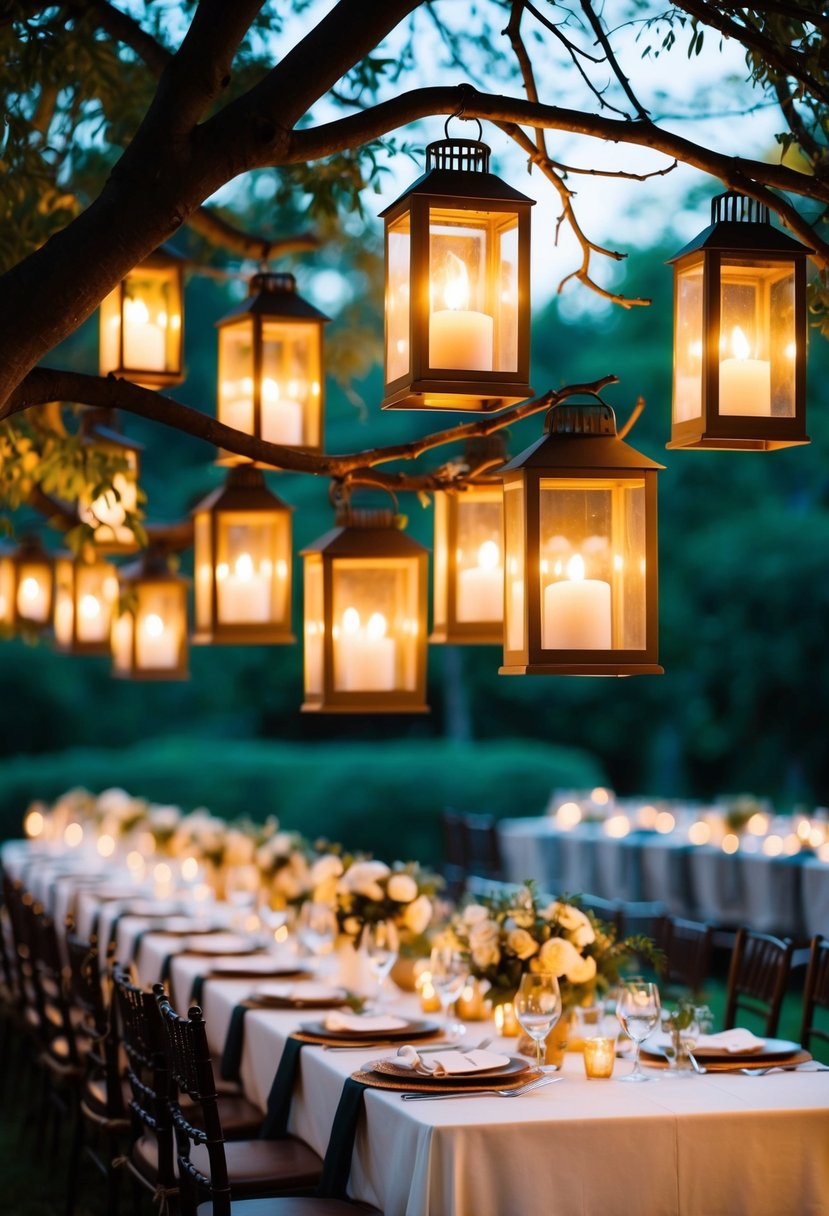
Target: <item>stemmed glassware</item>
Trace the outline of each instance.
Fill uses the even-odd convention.
[[[621,988],[617,1005],[617,1016],[623,1028],[635,1045],[634,1067],[632,1072],[619,1079],[623,1081],[641,1082],[652,1080],[642,1070],[640,1064],[640,1052],[641,1044],[652,1032],[660,1021],[661,1007],[657,984],[640,979],[629,979]]]
[[[461,995],[469,973],[468,961],[462,952],[449,945],[435,945],[432,949],[430,957],[430,967],[431,981],[440,1002],[444,1017],[445,1032],[448,1038],[457,1038],[464,1030],[449,1018],[449,1007]]]
[[[534,1040],[536,1048],[536,1067],[542,1068],[542,1045],[552,1029],[558,1021],[562,1011],[562,1002],[558,980],[554,975],[547,973],[534,973],[526,972],[522,977],[520,985],[513,1002],[513,1007],[517,1021],[528,1035]]]
[[[319,961],[332,952],[337,937],[337,921],[333,908],[325,903],[306,901],[301,907],[297,930],[298,938],[305,951]]]
[[[259,918],[263,926],[267,931],[268,946],[271,951],[277,950],[288,942],[289,934],[288,924],[291,917],[291,909],[284,905],[283,901],[274,900],[270,892],[265,887],[261,894],[257,909]]]
[[[377,1005],[379,1009],[383,985],[398,956],[399,946],[399,937],[396,925],[390,919],[373,923],[366,923],[363,927],[360,940],[360,947],[377,981]]]
[[[227,865],[225,872],[225,892],[227,901],[233,909],[231,920],[233,927],[238,930],[250,929],[255,922],[253,915],[261,882],[259,868],[252,864]]]

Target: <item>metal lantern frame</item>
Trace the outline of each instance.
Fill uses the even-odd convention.
[[[811,442],[806,432],[806,377],[808,318],[806,287],[806,261],[812,250],[773,226],[768,208],[742,195],[730,191],[711,199],[711,224],[670,260],[674,267],[674,311],[675,323],[672,428],[668,449],[769,450]],[[793,333],[794,337],[793,414],[785,417],[772,414],[720,413],[722,351],[727,348],[727,336],[721,332],[721,292],[724,270],[744,264],[746,285],[752,284],[750,261],[765,264],[768,269],[790,267],[793,283]],[[693,272],[702,274],[700,331],[693,341],[699,344],[701,363],[699,416],[678,419],[679,388],[682,360],[679,344],[689,339],[681,330],[680,293],[684,277]]]
[[[335,528],[301,551],[304,562],[305,594],[304,648],[305,698],[301,708],[303,712],[358,713],[420,713],[430,711],[426,702],[428,550],[399,529],[393,511],[357,510],[346,504],[338,509]],[[334,620],[334,585],[339,563],[369,569],[389,560],[407,564],[416,580],[415,605],[417,624],[414,679],[410,688],[385,691],[341,690],[335,685]],[[321,658],[321,682],[318,689],[310,689],[311,661],[309,651],[311,605],[316,598],[320,602],[322,621]],[[318,579],[318,596],[311,595],[311,577]]]
[[[386,279],[384,387],[383,409],[476,411],[493,412],[534,395],[529,380],[530,342],[530,209],[535,202],[489,171],[490,147],[476,140],[446,139],[426,146],[426,172],[380,215],[384,218]],[[502,371],[430,366],[430,214],[432,209],[467,214],[473,226],[475,218],[490,214],[514,220],[517,230],[517,272],[515,312],[516,367]],[[408,302],[408,369],[395,377],[389,375],[392,296],[390,281],[390,237],[396,226],[408,224],[409,233],[407,298]],[[497,334],[499,312],[497,269],[492,263],[494,249],[487,247],[486,289]]]
[[[114,615],[111,635],[113,656],[112,675],[118,678],[147,681],[180,680],[189,678],[188,657],[188,607],[187,603],[189,579],[171,570],[165,555],[158,551],[148,550],[135,562],[118,570],[121,605]],[[178,602],[177,609],[181,628],[175,663],[168,666],[139,666],[136,622],[141,609],[141,601],[144,593],[160,587],[173,592]],[[128,668],[118,668],[115,659],[118,645],[117,632],[120,620],[127,615],[131,617],[129,650],[130,662]]]
[[[22,536],[19,545],[4,547],[0,553],[0,624],[17,632],[35,631],[42,633],[51,629],[54,604],[54,565],[52,556],[45,550],[39,537],[35,535]],[[19,604],[19,594],[22,582],[26,576],[26,570],[42,570],[45,589],[45,601],[42,614],[35,618],[27,616],[21,611]]]
[[[251,362],[250,366],[252,429],[249,433],[261,441],[267,437],[263,433],[263,381],[265,369],[265,327],[270,323],[306,330],[311,342],[310,362],[314,366],[307,368],[309,385],[316,384],[318,392],[311,391],[305,401],[301,403],[302,443],[281,445],[311,452],[321,452],[324,440],[325,376],[323,353],[323,328],[331,319],[297,293],[294,274],[280,273],[257,273],[250,280],[248,298],[217,322],[219,333],[219,386],[217,406],[217,419],[224,423],[220,386],[225,382],[225,355],[224,335],[249,326],[251,342]],[[216,464],[224,466],[249,463],[246,458],[219,448]],[[274,467],[262,462],[255,462],[258,467]]]
[[[136,490],[136,506],[140,475],[141,455],[145,449],[143,444],[126,436],[119,430],[116,411],[107,409],[92,409],[84,414],[81,424],[81,441],[83,445],[101,449],[112,456],[122,458],[127,466],[127,473],[115,475],[126,477]],[[92,503],[86,503],[80,510],[81,518],[93,528],[96,550],[106,554],[124,554],[136,552],[139,547],[138,542],[126,526],[96,521],[92,513]],[[131,540],[117,534],[121,530],[130,534]]]
[[[504,654],[500,675],[611,675],[662,674],[658,659],[657,471],[664,467],[641,454],[617,437],[614,411],[604,403],[584,405],[559,405],[548,411],[544,436],[503,468],[505,524],[505,599]],[[555,649],[543,647],[541,494],[551,488],[588,491],[593,483],[597,489],[633,487],[640,482],[644,493],[645,526],[644,541],[644,646],[640,649],[605,648],[599,649]],[[520,626],[521,645],[512,645],[510,577],[521,579],[521,610],[515,613]],[[610,600],[614,623],[610,636],[616,633],[619,608]]]
[[[291,626],[292,589],[292,508],[267,488],[262,471],[250,466],[240,466],[229,470],[226,483],[207,496],[193,509],[195,552],[195,612],[196,630],[191,640],[197,644],[285,644],[296,642]],[[221,619],[219,600],[218,555],[221,550],[222,516],[232,516],[239,521],[250,515],[252,527],[258,522],[278,529],[279,553],[273,553],[269,600],[273,605],[274,595],[273,583],[279,576],[276,563],[284,563],[283,613],[267,622],[226,622]],[[205,570],[209,570],[209,585],[205,594],[202,579]]]
[[[111,626],[117,607],[119,595],[118,571],[114,564],[97,555],[91,562],[70,553],[57,553],[55,557],[55,582],[53,616],[54,646],[59,653],[81,655],[105,655],[111,652]],[[99,640],[82,637],[79,621],[82,614],[81,607],[84,597],[91,594],[100,602],[101,611],[105,612],[105,627]],[[70,623],[65,640],[61,637],[64,631],[60,617],[66,606],[69,610]],[[100,587],[101,595],[90,591],[86,575],[95,579]],[[114,585],[108,595],[105,585],[109,579]]]
[[[125,378],[146,387],[162,387],[180,384],[184,379],[183,355],[184,315],[184,273],[185,259],[166,246],[162,246],[127,273],[118,285],[102,303],[99,312],[99,369],[102,377],[110,374]],[[162,369],[129,365],[125,358],[125,335],[128,322],[127,303],[133,299],[134,282],[147,276],[165,277],[170,284],[173,308],[167,321],[172,335],[164,334],[164,355],[165,367]],[[118,332],[115,360],[106,359],[108,342],[103,329],[116,317]],[[172,317],[178,317],[177,327],[171,324]],[[176,303],[179,311],[174,311]]]

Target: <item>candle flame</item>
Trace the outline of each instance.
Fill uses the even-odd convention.
[[[387,622],[385,617],[382,613],[374,612],[369,619],[366,628],[366,635],[368,639],[372,641],[381,639],[387,634]]]
[[[751,351],[750,345],[741,327],[735,326],[732,332],[731,346],[735,358],[740,361],[745,361],[750,357]]]
[[[20,586],[20,597],[24,600],[33,600],[37,599],[40,593],[40,585],[37,579],[33,577],[27,577],[22,582]]]
[[[254,570],[251,556],[246,553],[242,553],[237,558],[235,564],[235,572],[240,581],[248,581],[252,578]]]
[[[585,577],[585,566],[583,557],[579,554],[575,554],[568,560],[566,568],[567,576],[574,581],[582,581]]]
[[[278,382],[270,378],[264,378],[262,382],[262,395],[264,400],[268,402],[275,402],[280,400],[280,388]]]
[[[478,553],[478,565],[480,569],[487,570],[494,570],[500,565],[500,552],[498,544],[491,540],[487,540],[480,545]]]
[[[342,628],[344,632],[349,635],[354,635],[359,631],[361,622],[358,610],[352,606],[345,609],[342,618]]]
[[[100,616],[101,610],[101,605],[99,599],[90,593],[82,597],[79,604],[79,612],[80,616],[87,620],[93,620]]]
[[[446,309],[452,310],[464,310],[468,308],[470,297],[470,288],[468,270],[462,259],[452,252],[448,250],[446,276],[443,292]]]
[[[144,301],[140,299],[129,298],[124,301],[124,313],[125,319],[128,323],[140,326],[148,324],[150,319],[149,311]]]
[[[163,635],[165,628],[163,619],[156,613],[151,613],[144,619],[144,630],[147,636],[151,638],[159,638]]]

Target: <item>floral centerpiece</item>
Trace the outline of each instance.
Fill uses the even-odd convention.
[[[430,924],[433,912],[433,897],[440,883],[438,876],[421,871],[417,863],[395,864],[392,868],[382,861],[355,859],[339,876],[336,888],[336,914],[341,931],[355,941],[359,938],[364,925],[388,920],[395,924],[400,934],[401,947],[412,944],[414,939],[423,935]]]
[[[452,919],[450,933],[457,947],[469,953],[471,975],[490,984],[488,998],[496,1005],[512,1000],[525,971],[553,973],[560,981],[564,1010],[592,1003],[595,997],[618,981],[622,963],[636,951],[651,957],[656,953],[651,939],[636,937],[619,940],[614,926],[607,925],[573,901],[561,899],[541,902],[531,882],[512,893],[483,897],[469,904]]]

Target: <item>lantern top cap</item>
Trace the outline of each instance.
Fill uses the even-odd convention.
[[[211,492],[196,505],[190,513],[194,516],[209,511],[289,512],[293,509],[268,488],[261,470],[252,465],[239,465],[229,470],[225,483]]]
[[[404,200],[417,195],[426,195],[458,202],[475,200],[483,202],[535,205],[535,200],[515,189],[489,170],[490,147],[478,140],[448,139],[431,142],[426,148],[426,171],[397,199],[380,213],[381,217],[395,211]]]
[[[21,535],[18,546],[9,554],[18,560],[51,562],[51,555],[44,546],[41,537],[35,533],[26,533]]]
[[[342,557],[369,558],[416,558],[426,554],[426,548],[406,534],[399,525],[399,517],[389,508],[374,510],[353,507],[348,504],[341,504],[337,509],[335,518],[336,526],[301,551],[302,556],[319,553],[332,558]]]
[[[727,191],[711,199],[711,224],[669,260],[669,265],[694,252],[714,251],[742,253],[783,253],[792,256],[805,256],[815,251],[771,224],[769,207],[736,191]]]
[[[312,305],[296,292],[296,281],[294,275],[286,272],[263,272],[253,275],[249,283],[249,293],[246,299],[218,321],[219,325],[250,315],[289,320],[327,322],[331,319]]]
[[[481,141],[453,138],[446,138],[426,145],[426,173],[436,169],[466,172],[489,172],[491,150],[489,146]]]
[[[603,402],[554,405],[548,412],[545,422],[545,435],[503,467],[502,474],[530,468],[542,476],[548,471],[553,476],[560,471],[565,475],[571,470],[595,470],[599,476],[606,470],[620,469],[639,470],[658,470],[665,467],[641,454],[617,436],[614,410]]]

